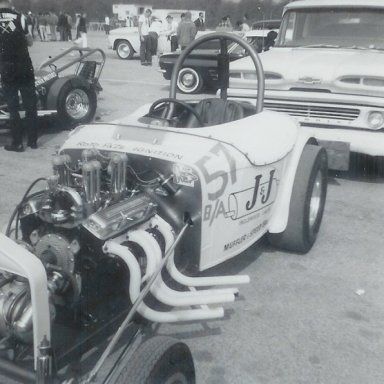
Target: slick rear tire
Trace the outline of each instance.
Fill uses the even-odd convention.
[[[134,52],[133,48],[129,41],[125,40],[121,40],[117,43],[116,48],[116,52],[119,58],[125,60],[129,60],[133,58]]]
[[[296,171],[290,205],[288,223],[284,232],[276,234],[269,234],[269,241],[273,246],[297,253],[305,253],[309,251],[315,242],[322,220],[325,205],[327,190],[327,173],[328,169],[326,152],[323,148],[313,145],[306,145],[301,156],[298,167]]]
[[[128,362],[122,369],[116,379],[115,384],[195,384],[195,370],[192,355],[187,345],[172,338],[161,336],[157,336],[148,340],[138,348]]]
[[[97,96],[95,90],[92,88],[88,88],[80,86],[74,86],[68,81],[61,89],[57,101],[57,111],[59,119],[62,123],[74,126],[80,124],[89,123],[94,118],[97,107]]]
[[[177,87],[180,92],[187,94],[195,94],[200,92],[203,86],[203,80],[201,74],[196,70],[192,68],[187,67],[180,69],[177,81]]]

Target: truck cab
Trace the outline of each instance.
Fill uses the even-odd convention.
[[[266,80],[265,108],[288,113],[294,117],[313,134],[320,143],[327,148],[330,159],[330,168],[347,170],[348,166],[349,152],[356,152],[377,157],[384,157],[384,3],[378,0],[326,0],[321,2],[313,0],[303,0],[290,3],[285,7],[281,26],[275,46],[261,55]],[[258,86],[255,74],[249,57],[231,63],[229,97],[249,101],[253,99]]]

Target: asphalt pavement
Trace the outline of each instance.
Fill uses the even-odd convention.
[[[198,384],[382,384],[384,375],[384,238],[383,233],[384,181],[362,164],[361,169],[352,174],[330,175],[327,201],[322,227],[316,244],[308,254],[303,256],[276,251],[263,240],[238,257],[205,274],[229,274],[238,273],[251,275],[251,283],[240,288],[240,296],[236,302],[226,305],[226,317],[221,320],[190,324],[164,325],[158,326],[158,333],[179,337],[188,343],[194,355]],[[142,105],[167,96],[169,84],[158,71],[157,60],[152,67],[141,67],[138,58],[131,61],[120,60],[113,51],[109,50],[105,35],[94,33],[89,36],[90,45],[106,49],[107,60],[100,82],[104,90],[100,95],[96,121],[109,121],[123,117]],[[35,178],[51,174],[51,157],[69,134],[53,125],[44,126],[37,151],[29,149],[22,153],[9,153],[0,148],[0,228],[6,224],[11,212],[28,186]],[[62,52],[71,43],[53,42],[36,42],[30,50],[35,66],[50,55]],[[7,132],[0,130],[0,147],[7,141]]]

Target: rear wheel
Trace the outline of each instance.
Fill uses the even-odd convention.
[[[133,48],[129,41],[126,40],[122,40],[118,42],[116,48],[116,52],[119,58],[125,60],[132,59],[134,52]]]
[[[195,371],[191,353],[187,345],[169,337],[158,336],[150,339],[141,345],[118,375],[114,384],[195,384]]]
[[[321,223],[326,199],[327,185],[327,157],[326,152],[323,148],[312,145],[306,145],[301,156],[299,164],[296,172],[290,205],[288,223],[284,232],[276,234],[269,234],[269,239],[272,245],[294,252],[305,253],[309,251],[315,242]]]
[[[187,67],[181,69],[178,76],[177,81],[177,86],[180,92],[188,94],[194,94],[200,92],[203,86],[203,80],[201,74],[196,70],[192,68]]]
[[[90,122],[93,118],[96,112],[97,104],[97,96],[95,90],[92,88],[88,88],[80,86],[74,86],[70,83],[66,83],[60,91],[57,102],[57,110],[58,116],[61,122],[73,125],[81,124]]]

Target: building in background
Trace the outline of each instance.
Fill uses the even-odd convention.
[[[169,9],[157,8],[151,5],[135,4],[113,4],[112,11],[116,18],[121,22],[125,21],[127,26],[133,27],[137,25],[137,20],[140,15],[148,8],[152,10],[152,14],[161,20],[165,20],[167,15],[171,15],[175,20],[179,20],[181,13],[185,12],[187,9]],[[201,10],[189,10],[192,15],[192,21],[198,18],[201,11],[204,15],[205,20],[205,11]]]

